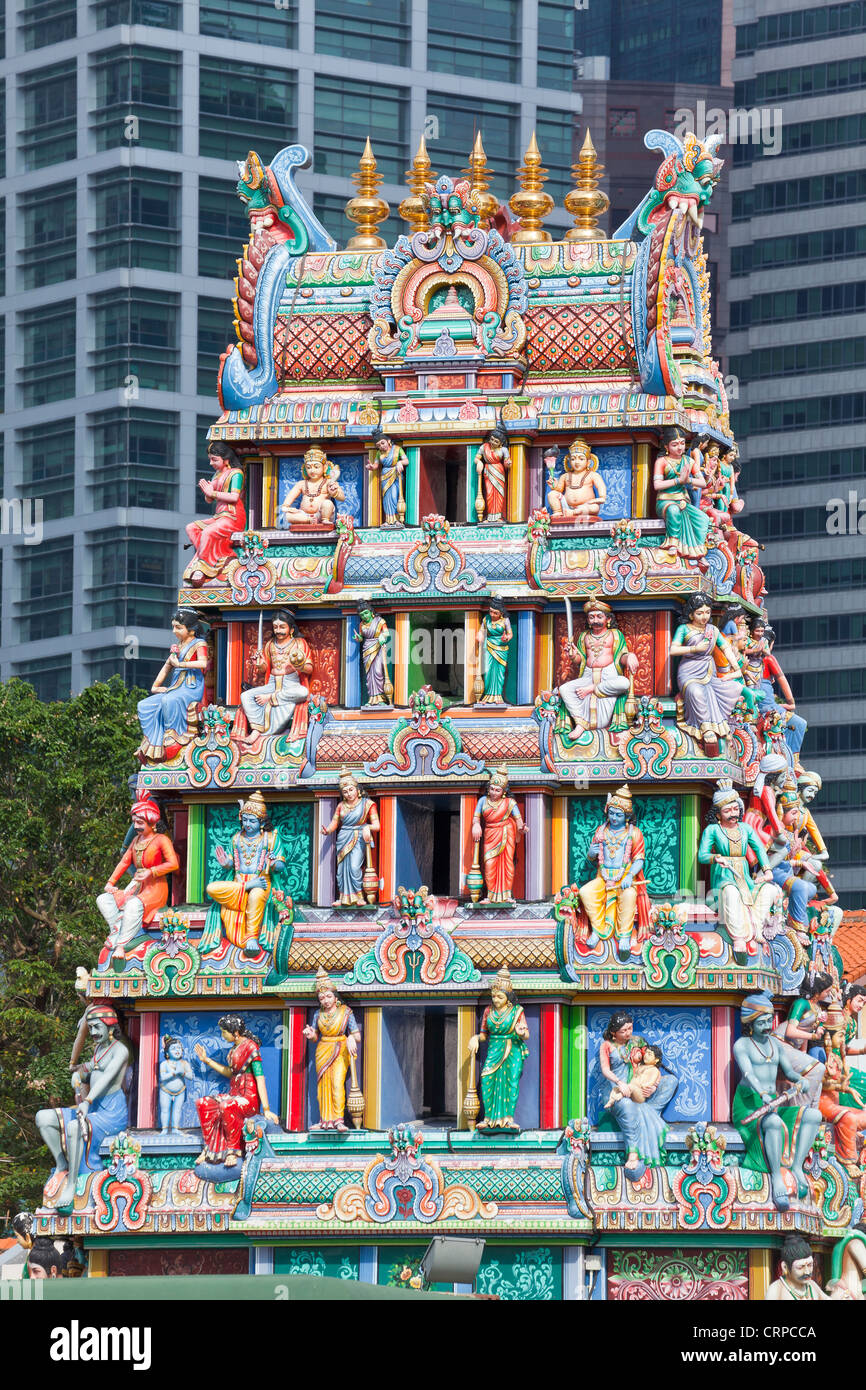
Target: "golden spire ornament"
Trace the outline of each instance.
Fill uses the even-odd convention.
[[[498,210],[499,201],[495,194],[488,191],[494,170],[489,167],[486,154],[483,147],[481,133],[478,131],[468,163],[468,167],[462,171],[462,176],[469,179],[475,202],[480,215],[480,225],[487,225]]]
[[[377,250],[387,247],[385,239],[378,234],[378,224],[388,216],[390,210],[387,202],[377,195],[377,190],[382,181],[382,176],[377,171],[377,167],[368,135],[358,169],[352,177],[359,191],[345,206],[345,214],[349,220],[357,224],[358,230],[346,244],[346,250]]]
[[[565,233],[564,240],[568,242],[593,242],[606,239],[597,227],[597,219],[607,211],[610,205],[609,197],[597,187],[605,168],[598,161],[588,127],[577,162],[572,165],[572,174],[576,185],[566,196],[564,201],[565,209],[574,217],[574,226]]]
[[[429,226],[426,210],[422,199],[425,183],[435,183],[435,176],[427,151],[423,134],[411,167],[405,175],[410,192],[409,196],[400,202],[398,210],[401,218],[409,223],[410,234],[425,230]]]
[[[543,191],[543,183],[547,181],[547,170],[543,167],[535,133],[534,131],[524,157],[524,163],[517,171],[520,184],[518,191],[509,199],[509,205],[520,222],[519,228],[511,234],[511,242],[518,244],[551,243],[551,234],[542,227],[543,220],[554,208],[554,199]]]

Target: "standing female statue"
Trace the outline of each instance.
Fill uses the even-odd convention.
[[[492,903],[513,902],[512,891],[516,865],[516,846],[518,834],[526,834],[526,828],[516,801],[508,795],[508,777],[507,768],[503,765],[490,771],[487,794],[479,799],[474,810],[471,833],[474,843],[482,845],[484,879],[487,891],[485,902]]]
[[[528,1052],[527,1042],[529,1031],[523,1008],[515,1000],[508,966],[503,964],[491,985],[491,1003],[484,1011],[480,1032],[469,1039],[468,1047],[473,1054],[477,1054],[481,1041],[487,1042],[487,1054],[480,1080],[480,1086],[485,1118],[477,1125],[478,1129],[519,1130],[514,1117],[523,1068]]]
[[[362,796],[358,783],[348,768],[343,766],[339,779],[341,800],[331,821],[322,828],[322,836],[328,836],[336,831],[337,881],[341,906],[365,905],[364,889],[365,867],[372,869],[372,856],[373,834],[379,832],[380,826],[375,804],[371,799]]]
[[[695,593],[688,598],[684,606],[684,621],[676,628],[670,648],[670,656],[680,658],[677,673],[677,726],[703,744],[706,757],[718,757],[720,739],[728,737],[730,730],[727,720],[742,694],[743,684],[731,676],[718,676],[714,656],[719,649],[725,657],[729,671],[739,670],[737,656],[727,640],[711,622],[712,611],[709,600],[703,594]]]
[[[687,434],[678,426],[663,429],[661,438],[664,452],[660,453],[655,462],[653,482],[657,498],[656,508],[658,516],[665,521],[665,547],[683,558],[703,557],[706,552],[710,520],[690,498],[689,485],[699,489],[705,488],[707,483],[696,462],[687,451]]]
[[[319,1007],[312,1024],[305,1026],[302,1034],[316,1044],[315,1060],[320,1121],[312,1129],[333,1129],[345,1131],[346,1081],[351,1059],[357,1058],[361,1033],[352,1010],[340,1000],[324,968],[320,966],[317,971],[316,985]]]
[[[182,746],[190,742],[197,732],[195,708],[203,699],[208,656],[206,637],[209,626],[194,609],[180,608],[175,612],[171,625],[175,640],[168,657],[151,687],[151,695],[138,703],[137,710],[144,737],[136,755],[142,761],[160,761],[173,754]],[[171,683],[166,685],[171,672]]]
[[[478,496],[476,502],[476,511],[480,521],[486,510],[486,523],[503,523],[506,519],[507,474],[511,466],[506,430],[501,425],[490,433],[475,455],[475,465],[478,478]]]
[[[504,690],[507,672],[508,652],[513,639],[513,631],[504,606],[497,600],[491,600],[487,614],[480,624],[477,639],[477,669],[483,672],[483,693],[478,700],[479,704],[505,705]]]

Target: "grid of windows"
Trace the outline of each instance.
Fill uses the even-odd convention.
[[[846,589],[866,587],[866,557],[853,557],[840,560],[824,560],[807,563],[793,563],[765,566],[764,574],[768,589],[773,596],[788,593],[822,592],[832,587]],[[845,698],[841,689],[834,698]],[[833,672],[832,677],[835,682],[839,673]],[[856,693],[866,694],[866,689]]]
[[[297,5],[295,0],[240,0],[201,0],[199,7],[199,30],[201,34],[244,42],[264,44],[273,47],[294,48],[297,41]]]
[[[220,356],[225,350],[227,345],[235,341],[232,305],[223,299],[199,298],[197,324],[197,389],[199,395],[215,396],[217,374]]]
[[[466,167],[477,133],[481,132],[485,151],[494,174],[494,193],[499,188],[507,188],[509,194],[514,185],[516,168],[520,160],[519,141],[519,106],[487,100],[463,104],[447,98],[438,98],[430,92],[427,103],[428,111],[438,122],[434,161],[440,168],[458,170]]]
[[[837,646],[863,643],[866,638],[866,613],[837,614],[833,613],[818,613],[802,617],[776,619],[773,625],[777,640],[776,646],[783,649],[822,646]],[[866,727],[860,726],[857,731],[861,738],[866,737]],[[813,734],[820,734],[821,728],[811,730]],[[825,749],[814,747],[816,753]],[[866,741],[858,745],[866,748]]]
[[[866,780],[858,779],[828,781],[824,779],[820,794],[821,811],[860,810],[866,807]],[[836,673],[827,673],[832,680]]]
[[[43,543],[30,551],[23,548],[16,551],[16,564],[21,586],[18,607],[18,642],[31,642],[68,635],[71,631],[73,587],[73,546],[70,539],[55,543]]]
[[[402,183],[409,158],[407,137],[409,92],[403,88],[379,86],[372,88],[367,83],[319,76],[315,85],[316,167],[318,174],[349,176],[356,173],[365,135],[369,134],[379,172],[387,182]],[[357,143],[346,136],[349,131],[358,131]]]
[[[99,650],[88,659],[88,678],[90,682],[107,682],[114,676],[121,676],[127,689],[139,688],[148,691],[155,677],[165,660],[165,650],[141,645],[137,650],[137,657],[127,657],[124,649],[114,648],[107,651]]]
[[[832,756],[844,755],[866,751],[866,726],[853,724],[839,726],[813,726],[810,730],[810,751],[817,755]],[[860,837],[861,853],[862,860],[862,837]],[[833,859],[832,852],[829,860],[832,865]]]
[[[18,373],[22,407],[28,408],[75,395],[76,314],[74,300],[57,304],[52,304],[19,314],[17,327],[21,361]]]
[[[832,35],[861,32],[866,28],[866,0],[848,0],[842,3],[797,10],[766,16],[750,24],[738,26],[736,33],[736,55],[740,56],[768,47],[774,47]]]
[[[516,0],[428,0],[428,65],[430,70],[511,83],[520,81],[520,48],[522,5]]]
[[[553,0],[540,0],[537,11],[538,21],[537,58],[537,83],[539,87],[561,90],[571,90],[574,76],[574,40],[575,8],[573,4],[563,4]]]
[[[21,231],[21,242],[18,258],[18,288],[33,289],[74,278],[76,273],[76,223],[77,199],[75,182],[69,182],[56,187],[52,191],[44,190],[20,194],[18,202]]]
[[[96,79],[96,105],[91,114],[91,127],[95,134],[97,149],[143,146],[168,150],[180,149],[181,122],[179,55],[151,48],[127,47],[102,53],[94,63]]]
[[[119,24],[138,25],[176,30],[181,29],[182,0],[99,0],[93,7],[97,29],[106,29]]]
[[[781,430],[791,430],[854,424],[866,420],[866,392],[854,392],[843,395],[835,394],[818,397],[760,404],[732,413],[732,423],[738,438]]]
[[[176,596],[177,543],[162,531],[131,527],[111,529],[100,533],[90,543],[91,582],[89,590],[90,627],[94,630],[118,625],[156,627],[168,627]]]
[[[731,248],[731,277],[746,275],[764,269],[831,261],[862,255],[866,252],[866,226],[838,228],[780,236],[758,240],[748,245]]]
[[[731,371],[742,382],[750,383],[769,377],[848,370],[866,365],[866,341],[861,337],[791,344],[754,350],[750,353],[732,357],[730,363]]]
[[[576,51],[587,56],[610,55],[610,79],[644,81],[655,72],[664,72],[670,82],[718,84],[720,77],[721,27],[722,6],[709,6],[698,0],[617,0],[606,4],[586,3],[576,9],[575,38]]]
[[[863,838],[859,835],[844,835],[829,838],[827,842],[831,864],[836,867],[857,866],[862,865],[863,851]]]
[[[203,156],[235,160],[238,150],[255,149],[266,165],[282,147],[296,139],[296,78],[293,72],[250,64],[231,63],[202,56],[200,63],[199,130],[199,153]]]
[[[25,52],[74,37],[76,33],[76,13],[75,0],[35,0],[31,0],[20,7],[18,14],[19,37]]]
[[[785,123],[783,133],[783,154],[788,155],[809,153],[860,145],[866,140],[866,114],[852,114],[794,123]],[[750,164],[758,157],[758,147],[748,142],[734,145],[733,160],[735,167]]]
[[[817,286],[806,289],[782,290],[754,296],[750,299],[734,301],[730,306],[731,329],[739,329],[765,324],[844,315],[866,311],[866,280]]]
[[[93,466],[88,475],[91,509],[96,510],[118,506],[170,510],[178,506],[179,436],[179,417],[172,413],[129,408],[108,411],[88,418],[92,441]]]
[[[95,347],[90,353],[95,389],[99,391],[116,388],[177,390],[179,379],[179,296],[173,293],[136,289],[117,289],[93,298]]]
[[[118,267],[152,269],[175,272],[179,269],[180,232],[179,227],[180,175],[165,171],[129,170],[111,170],[93,179],[95,224],[90,236],[95,271],[103,271]]]
[[[6,201],[3,197],[0,201],[0,296],[5,295],[6,291]]]
[[[317,0],[315,18],[315,47],[317,52],[381,63],[406,66],[409,62],[410,46],[410,0]]]
[[[76,62],[72,60],[30,72],[19,78],[19,91],[22,101],[23,120],[19,140],[19,150],[24,170],[33,170],[74,158],[76,154]]]
[[[74,514],[75,458],[75,427],[73,419],[48,422],[19,432],[18,437],[22,477],[20,488],[24,496],[39,497],[43,505],[43,519],[49,521]]]
[[[866,172],[862,170],[766,183],[747,191],[734,194],[732,202],[732,217],[734,221],[743,221],[755,216],[811,207],[820,207],[862,200],[866,193]]]
[[[866,84],[866,58],[858,57],[761,73],[749,81],[735,83],[735,105],[750,107],[758,103],[813,96],[860,88]]]
[[[818,507],[800,507],[789,510],[775,510],[768,512],[749,513],[749,531],[757,540],[764,541],[801,538],[828,535],[828,512],[825,506]]]
[[[38,698],[46,702],[67,699],[71,692],[71,657],[67,655],[56,655],[20,664],[15,667],[15,675],[20,679],[32,685]]]
[[[812,453],[791,453],[750,460],[739,481],[738,488],[741,494],[752,488],[774,486],[783,484],[813,482],[832,479],[866,476],[866,450],[862,447],[819,451]]]
[[[227,181],[199,178],[198,232],[198,270],[200,275],[220,279],[232,279],[237,272],[236,262],[241,248],[249,235],[249,223],[243,205],[235,195],[235,186]]]
[[[5,317],[0,315],[0,413],[5,409]]]

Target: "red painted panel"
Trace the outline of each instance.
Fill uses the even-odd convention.
[[[307,1010],[302,1006],[296,1006],[286,1010],[286,1034],[285,1041],[288,1051],[286,1111],[286,1124],[289,1131],[301,1131],[305,1128],[307,1059],[306,1052],[307,1043],[302,1031],[305,1023]]]

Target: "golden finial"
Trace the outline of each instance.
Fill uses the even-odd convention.
[[[547,181],[547,170],[543,168],[535,133],[534,131],[524,157],[524,164],[517,171],[520,184],[518,191],[509,200],[510,207],[520,221],[520,227],[510,235],[512,243],[521,244],[549,243],[552,239],[551,234],[543,229],[542,221],[554,209],[554,198],[542,191],[543,183]]]
[[[358,168],[353,177],[359,192],[346,203],[345,214],[349,220],[357,224],[359,230],[348,240],[346,250],[376,250],[387,247],[385,239],[378,235],[378,224],[388,216],[390,209],[386,201],[377,195],[377,190],[382,181],[382,176],[377,171],[377,167],[368,135]]]
[[[409,223],[410,233],[426,230],[429,224],[426,209],[422,200],[425,183],[435,183],[435,178],[423,134],[411,167],[406,173],[410,195],[400,202],[398,210],[401,218]]]
[[[488,191],[494,170],[489,167],[486,155],[483,147],[481,133],[478,132],[468,163],[468,167],[462,171],[462,175],[470,180],[471,188],[475,196],[474,201],[480,214],[480,225],[487,225],[498,210],[499,200],[494,194]]]
[[[566,196],[564,202],[565,208],[574,218],[574,226],[565,233],[564,240],[568,242],[593,242],[605,239],[597,226],[597,219],[607,211],[610,205],[609,197],[597,187],[605,168],[597,160],[595,148],[588,127],[578,159],[572,166],[572,174],[576,185]]]

